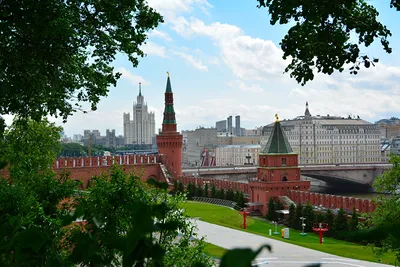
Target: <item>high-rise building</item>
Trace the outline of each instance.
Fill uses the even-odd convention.
[[[113,148],[117,147],[117,142],[116,138],[115,131],[114,129],[110,131],[108,128],[106,131],[106,147],[115,147]]]
[[[227,120],[220,120],[222,121],[217,121],[216,123],[216,127],[215,127],[217,130],[217,132],[227,132]]]
[[[242,135],[241,132],[240,121],[240,117],[238,114],[235,118],[235,134],[236,136],[240,136]]]
[[[227,129],[228,127],[227,131],[229,134],[233,134],[233,129],[232,120],[232,116],[229,116],[227,119]]]
[[[173,176],[178,177],[182,175],[182,153],[183,137],[177,130],[177,125],[175,116],[173,95],[172,90],[169,73],[168,74],[167,83],[166,87],[165,96],[165,107],[163,115],[162,131],[156,138],[157,142],[158,152],[161,157],[167,159],[162,161],[166,166],[168,170]]]
[[[154,112],[149,112],[148,109],[147,103],[144,102],[144,98],[141,92],[141,83],[139,83],[139,94],[137,97],[137,102],[133,104],[133,109],[132,120],[130,120],[130,113],[124,113],[123,116],[124,131],[125,143],[127,145],[151,145],[155,134],[155,116]]]
[[[199,128],[193,131],[185,131],[185,135],[187,136],[186,155],[186,159],[185,164],[192,166],[201,166],[202,160],[202,151],[206,148],[210,148],[210,149],[218,143],[217,136],[217,130],[214,128]]]

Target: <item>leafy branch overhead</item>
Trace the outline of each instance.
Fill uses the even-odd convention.
[[[280,44],[284,53],[283,58],[291,60],[284,72],[290,72],[290,76],[303,85],[314,78],[315,71],[330,75],[335,71],[342,72],[346,64],[353,64],[352,74],[356,75],[361,62],[367,68],[377,60],[371,60],[366,56],[361,57],[360,46],[369,47],[377,38],[387,53],[392,52],[388,39],[392,34],[388,28],[377,20],[379,13],[375,8],[364,0],[309,0],[305,1],[291,0],[257,0],[259,3],[258,8],[264,7],[268,9],[271,18],[270,22],[272,25],[294,23],[282,40]],[[390,7],[400,10],[400,2],[396,0],[391,0]],[[356,36],[358,40],[351,39],[351,35]]]
[[[117,52],[125,53],[135,68],[138,64],[138,58],[145,56],[140,46],[145,43],[147,31],[154,28],[163,21],[162,17],[143,0],[128,1],[110,0],[106,1],[98,0],[71,0],[65,1],[43,0],[15,0],[13,1],[0,1],[0,81],[0,114],[14,114],[39,120],[46,115],[62,116],[64,120],[75,111],[84,109],[82,103],[89,103],[91,109],[95,110],[100,98],[107,96],[109,85],[115,85],[121,74],[115,72],[111,64],[114,60]]]

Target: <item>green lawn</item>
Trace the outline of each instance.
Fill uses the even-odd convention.
[[[239,227],[243,221],[242,217],[237,211],[224,207],[205,203],[191,202],[186,202],[183,207],[190,217],[199,217],[201,220],[215,224],[249,232],[271,238],[276,239],[290,243],[324,252],[333,254],[344,257],[375,262],[379,262],[378,258],[373,253],[371,248],[356,244],[327,237],[324,238],[324,244],[319,244],[319,238],[315,233],[310,233],[306,236],[301,236],[299,231],[291,229],[290,232],[290,239],[284,239],[279,235],[275,235],[269,236],[269,229],[275,230],[273,225],[263,221],[251,218],[247,218],[247,229],[245,230]],[[394,264],[395,260],[395,255],[392,253],[386,253],[381,259],[381,263]],[[278,233],[282,229],[278,226]]]
[[[205,250],[204,252],[209,255],[216,258],[222,258],[222,257],[227,251],[226,249],[215,245],[210,243],[206,243]]]

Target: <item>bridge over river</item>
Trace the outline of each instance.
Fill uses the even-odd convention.
[[[387,163],[379,163],[361,164],[336,164],[328,165],[324,164],[306,165],[299,166],[301,169],[301,175],[305,176],[325,182],[330,185],[336,186],[349,185],[370,187],[377,176],[381,175],[386,170],[390,169],[393,164]],[[203,167],[199,167],[183,168],[183,175],[188,175],[211,178],[236,181],[240,180],[255,179],[257,175],[257,166],[248,166],[225,166]]]

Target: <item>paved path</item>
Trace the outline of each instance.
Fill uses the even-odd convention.
[[[330,254],[302,247],[284,242],[245,232],[212,224],[198,220],[196,222],[199,236],[204,236],[207,242],[217,245],[224,248],[229,249],[240,247],[250,247],[255,250],[264,244],[269,244],[272,246],[273,252],[271,253],[264,249],[259,255],[253,265],[254,266],[283,266],[294,267],[303,266],[314,263],[321,263],[322,266],[333,266],[344,267],[348,266],[355,267],[378,267],[391,266],[382,264],[375,263],[345,258]]]

